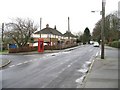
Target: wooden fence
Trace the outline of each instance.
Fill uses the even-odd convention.
[[[9,53],[13,53],[26,52],[37,51],[38,49],[38,47],[22,47],[20,48],[11,48],[9,49]],[[44,46],[44,50],[59,50],[68,48],[73,47],[78,45],[76,44],[71,44],[67,45],[63,45],[49,46]]]

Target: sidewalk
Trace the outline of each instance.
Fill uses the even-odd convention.
[[[0,59],[0,68],[1,68],[9,64],[11,61],[6,59]]]
[[[84,81],[83,88],[118,88],[118,49],[109,47],[107,46],[105,46],[105,59],[100,59],[100,55],[96,57],[96,59],[91,70],[89,71],[91,72],[88,72],[87,76]]]

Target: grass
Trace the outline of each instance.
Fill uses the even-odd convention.
[[[5,51],[0,51],[0,54],[8,54],[8,50],[3,50]]]

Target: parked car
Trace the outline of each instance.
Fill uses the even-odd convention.
[[[90,41],[90,45],[94,44],[94,41]]]
[[[94,42],[93,46],[95,47],[99,47],[99,43],[98,42]]]

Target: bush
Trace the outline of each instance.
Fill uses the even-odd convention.
[[[109,42],[109,44],[108,45],[112,47],[119,48],[120,48],[120,41],[112,41],[114,42]]]

